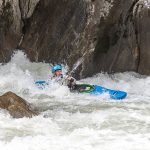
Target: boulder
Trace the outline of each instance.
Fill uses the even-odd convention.
[[[0,107],[1,109],[5,109],[9,111],[10,115],[11,115],[15,118],[29,117],[30,118],[38,114],[38,113],[31,109],[34,109],[30,107],[32,106],[31,105],[23,99],[15,94],[16,93],[10,92],[5,93],[4,95],[0,96]]]

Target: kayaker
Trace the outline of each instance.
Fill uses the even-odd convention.
[[[70,75],[63,75],[62,70],[62,66],[59,64],[57,64],[53,66],[52,69],[53,77],[51,78],[55,80],[53,81],[55,81],[62,85],[66,85],[72,90],[73,90],[76,84],[76,82],[75,78],[74,78]]]
[[[77,92],[81,93],[83,92],[87,92],[91,91],[91,87],[92,88],[90,85],[84,84],[76,84],[76,79],[74,78],[70,75],[63,75],[62,70],[62,66],[59,64],[57,64],[53,66],[52,69],[53,76],[52,79],[53,80],[56,82],[57,82],[61,85],[63,85],[68,86],[71,91],[73,92]]]

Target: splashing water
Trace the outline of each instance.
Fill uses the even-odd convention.
[[[144,6],[148,8],[149,10],[150,8],[150,0],[144,0]]]
[[[137,3],[137,4],[141,4],[141,6],[145,8],[150,9],[150,0],[139,0]]]
[[[90,78],[88,78],[78,81],[84,83],[98,84],[109,88],[123,90],[128,92],[128,97],[123,101],[113,101],[108,98],[108,95],[102,95],[95,97],[87,95],[70,93],[67,87],[60,86],[56,84],[53,84],[47,87],[43,91],[37,88],[34,83],[37,80],[47,80],[49,75],[51,75],[49,63],[31,63],[27,58],[25,54],[20,51],[15,53],[10,62],[4,65],[0,64],[0,95],[8,91],[12,91],[25,99],[29,102],[38,107],[41,113],[37,116],[30,119],[26,118],[18,119],[14,119],[9,115],[7,111],[0,110],[0,149],[3,150],[75,150],[112,150],[116,149],[123,150],[149,150],[150,144],[150,76],[142,76],[133,72],[119,73],[111,75],[100,73]]]
[[[94,49],[92,49],[90,50],[85,52],[82,56],[83,57],[81,57],[77,60],[73,66],[73,70],[72,68],[71,73],[74,73],[79,66],[83,63],[86,55],[91,53],[94,52]]]

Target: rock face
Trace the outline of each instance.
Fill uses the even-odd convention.
[[[150,9],[143,9],[137,17],[136,15],[137,19],[136,21],[137,25],[137,37],[139,48],[140,57],[139,58],[139,64],[138,69],[137,71],[142,74],[145,74],[150,75],[150,67],[149,69],[150,63],[150,41],[149,43],[150,35]]]
[[[51,0],[47,1],[48,0],[41,0],[35,10],[33,14],[28,23],[24,37],[24,39],[20,47],[25,50],[29,57],[33,61],[39,61],[68,63],[71,69],[73,65],[84,53],[87,60],[80,67],[78,74],[82,77],[87,76],[92,74],[94,70],[93,65],[93,58],[92,56],[95,49],[96,42],[97,36],[99,29],[98,27],[100,22],[100,18],[107,16],[112,5],[112,2],[102,1],[104,0],[96,1],[74,0],[54,0],[56,1]]]
[[[39,61],[56,62],[64,61],[68,56],[70,61],[74,56],[79,57],[78,55],[82,48],[78,49],[78,45],[79,46],[82,39],[81,37],[83,32],[85,29],[87,21],[86,3],[81,0],[54,0],[56,1],[51,0],[47,1],[48,0],[41,0],[33,15],[28,23],[28,27],[25,34],[24,39],[21,45],[21,48],[25,49],[28,55],[33,61]]]
[[[4,94],[5,95],[0,96],[0,107],[1,109],[5,109],[8,110],[11,115],[15,118],[29,117],[29,118],[38,114],[32,110],[31,111],[31,106],[23,99],[15,94],[11,92],[8,92]]]
[[[109,15],[104,19],[102,18],[100,22],[99,29],[100,29],[99,33],[98,42],[97,42],[94,54],[94,62],[95,66],[97,63],[97,70],[101,70],[109,72],[124,71],[138,71],[139,62],[140,54],[140,49],[138,41],[137,28],[136,17],[138,9],[138,3],[137,5],[138,0],[130,1],[132,0],[127,0],[125,1],[122,0],[118,1],[114,1],[113,6],[110,11]]]
[[[0,0],[0,60],[1,62],[5,62],[9,60],[12,53],[12,48],[15,48],[20,39],[20,21],[20,14],[17,6],[17,1],[13,1],[13,3],[11,3],[8,1],[4,1]]]
[[[150,61],[150,55],[149,50],[150,46],[148,41],[149,37],[150,26],[150,20],[149,11],[148,4],[144,1],[134,0],[136,1],[125,0],[127,1],[120,1],[122,0],[114,2],[114,4],[107,18],[100,22],[100,28],[98,41],[95,49],[94,56],[94,64],[96,65],[97,63],[97,73],[100,69],[101,70],[109,72],[128,71],[135,71],[140,73],[149,75],[150,73],[149,67]]]
[[[23,30],[25,24],[25,20],[29,18],[33,12],[34,8],[35,8],[37,3],[38,3],[38,0],[34,0],[34,2],[33,2],[29,0],[0,0],[0,62],[5,62],[9,61],[14,49],[16,49],[20,44],[22,38]]]
[[[11,55],[13,49],[17,47],[21,49],[24,49],[28,56],[33,61],[40,61],[66,63],[72,68],[73,64],[81,57],[84,55],[84,61],[77,71],[80,78],[86,77],[101,71],[112,72],[135,71],[144,74],[150,74],[149,64],[150,64],[149,40],[150,22],[149,10],[150,3],[146,0],[31,0],[0,0],[0,62],[8,61]]]

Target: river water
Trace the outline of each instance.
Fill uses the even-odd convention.
[[[126,99],[122,101],[116,101],[109,99],[108,95],[104,94],[96,97],[82,94],[71,94],[67,88],[56,84],[51,84],[43,90],[37,88],[34,83],[37,80],[47,80],[50,75],[51,77],[50,65],[46,63],[31,63],[22,52],[18,51],[14,55],[9,63],[0,65],[0,95],[8,91],[14,92],[36,106],[41,111],[40,115],[30,119],[28,118],[15,119],[10,116],[8,112],[4,110],[0,110],[0,150],[149,150],[150,148],[150,76],[142,76],[133,72],[119,73],[111,75],[100,73],[92,77],[77,81],[81,83],[85,83],[98,84],[109,88],[122,90],[128,92],[128,95]]]

